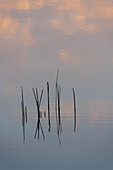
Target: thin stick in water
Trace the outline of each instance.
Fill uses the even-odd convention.
[[[58,131],[58,135],[60,131],[61,134],[62,130],[62,125],[61,121],[60,108],[60,100],[61,86],[59,84],[57,88],[58,100],[58,128],[59,126]]]
[[[74,131],[75,133],[76,125],[76,105],[75,92],[74,88],[72,88],[73,94],[74,106]]]
[[[40,98],[40,101],[38,97],[38,91],[36,87],[36,94],[35,92],[34,88],[33,90],[32,88],[33,92],[34,95],[37,108],[38,119],[37,122],[35,133],[34,138],[36,138],[37,132],[38,130],[38,138],[39,140],[39,136],[40,126],[41,128],[42,133],[44,140],[45,138],[42,126],[40,120],[40,106],[43,93],[43,90],[42,90]]]
[[[26,124],[27,122],[27,106],[25,106],[25,112]]]
[[[43,89],[42,89],[39,102],[39,106],[40,106],[43,94]]]
[[[48,121],[49,129],[48,129],[50,133],[51,128],[50,117],[50,109],[49,96],[49,83],[47,81],[47,93],[48,105]]]
[[[23,88],[21,86],[21,93],[22,99],[21,103],[22,111],[22,120],[23,134],[23,144],[25,140],[25,116],[24,105],[24,101],[23,92]]]
[[[58,134],[58,138],[60,146],[61,146],[61,140],[59,135]]]
[[[42,134],[45,141],[45,137],[44,132],[40,121],[40,125],[42,133]]]
[[[46,112],[44,110],[44,117],[46,117]]]
[[[58,126],[58,121],[57,108],[57,104],[58,92],[58,88],[57,90],[58,86],[57,88],[58,84],[57,82],[58,82],[59,71],[57,69],[57,73],[55,87],[55,106],[56,120],[57,129],[57,133],[58,135],[59,124]]]

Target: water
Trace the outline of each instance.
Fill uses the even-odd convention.
[[[90,170],[113,170],[113,125],[113,79],[112,75],[113,69],[113,50],[112,46],[113,42],[113,1],[109,0],[87,1],[79,0],[14,0],[0,0],[0,170],[26,170],[33,169],[48,170],[67,169],[75,170],[73,169],[81,170],[85,169]],[[36,107],[32,89],[37,87],[40,95],[42,88],[44,92],[41,105],[42,112],[47,111],[47,99],[46,84],[48,80],[50,84],[51,128],[52,127],[50,134],[48,131],[48,122],[47,117],[41,119],[46,139],[44,141],[40,132],[40,139],[34,139],[34,135],[37,118]],[[55,101],[55,83],[57,70],[59,70],[59,79],[58,81],[61,86],[61,116],[63,132],[60,136],[61,146],[60,145],[57,133],[54,103]],[[26,139],[23,145],[21,114],[21,86],[23,87],[25,103],[28,108],[28,122],[26,126]],[[77,124],[75,133],[74,134],[73,103],[72,88],[75,88],[77,104]]]

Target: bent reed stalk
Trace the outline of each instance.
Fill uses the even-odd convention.
[[[35,100],[37,109],[37,114],[38,118],[35,132],[34,138],[36,138],[37,132],[38,130],[38,138],[39,140],[39,135],[40,129],[41,127],[41,131],[44,139],[45,141],[45,137],[43,129],[41,124],[40,117],[40,107],[43,93],[43,89],[42,89],[40,97],[40,101],[38,96],[38,92],[37,87],[35,91],[34,88],[32,88]]]

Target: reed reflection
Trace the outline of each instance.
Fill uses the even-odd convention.
[[[49,82],[47,82],[47,93],[48,105],[48,121],[49,129],[48,129],[50,133],[51,128],[50,117],[50,107],[49,94]]]
[[[59,135],[62,131],[62,125],[61,120],[61,116],[60,113],[61,115],[60,111],[61,113],[60,108],[60,101],[61,87],[58,83],[59,70],[58,72],[57,70],[56,84],[56,92],[55,105],[56,117],[57,129],[57,133],[58,137]]]
[[[21,93],[22,99],[21,103],[22,111],[22,120],[23,134],[23,144],[25,141],[25,125],[27,122],[27,106],[23,106],[25,105],[24,102],[23,88],[21,86]]]
[[[61,110],[61,87],[58,82],[58,79],[59,71],[57,71],[57,74],[55,86],[55,95],[56,93],[55,100],[55,104],[54,102],[56,118],[57,134],[58,138],[60,146],[61,146],[61,141],[60,136],[63,131],[62,129]],[[40,137],[40,130],[42,133],[43,138],[45,141],[45,134],[42,125],[41,120],[43,117],[46,118],[46,111],[42,112],[40,107],[41,105],[42,98],[43,94],[43,88],[40,95],[40,98],[39,96],[37,88],[36,89],[32,88],[33,93],[36,105],[37,115],[37,119],[36,128],[34,136],[34,140],[36,137],[38,132],[38,140]],[[24,100],[23,89],[21,86],[21,93],[22,99],[21,103],[22,109],[22,119],[23,135],[23,144],[25,141],[25,125],[27,122],[28,117],[27,114],[27,108],[24,103]],[[50,133],[51,128],[51,124],[50,105],[49,87],[49,82],[47,82],[47,108],[48,116],[47,114],[48,124],[48,130]],[[76,107],[75,92],[74,88],[72,88],[73,92],[74,109],[73,113],[74,115],[74,131],[75,133],[76,125]]]
[[[40,107],[43,93],[43,88],[40,96],[40,101],[38,95],[38,91],[36,87],[36,92],[33,87],[32,91],[33,89],[33,92],[36,104],[37,110],[37,115],[38,117],[36,129],[35,133],[34,138],[36,138],[37,132],[38,130],[38,138],[39,140],[39,136],[40,128],[44,139],[45,141],[45,137],[44,133],[41,122],[40,117],[41,119],[41,114]]]
[[[76,103],[75,96],[75,92],[74,88],[72,88],[73,94],[74,106],[74,131],[75,133],[76,125]]]

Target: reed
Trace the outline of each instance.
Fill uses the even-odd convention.
[[[36,88],[36,94],[34,89],[33,87],[33,92],[35,99],[37,110],[37,115],[38,117],[36,129],[34,137],[35,139],[37,134],[37,129],[38,131],[38,139],[39,137],[39,130],[40,116],[39,105],[38,92]]]
[[[57,88],[58,84],[58,80],[59,72],[57,69],[57,73],[55,87],[55,110],[56,118],[57,132],[58,135],[58,128],[59,130],[58,125],[58,121],[57,108],[57,104],[58,92],[57,93],[58,89],[57,91],[58,86]]]
[[[45,141],[45,137],[43,129],[41,124],[40,117],[40,107],[43,93],[43,90],[42,90],[40,98],[40,101],[38,97],[38,91],[36,87],[36,93],[34,89],[35,88],[32,88],[35,100],[37,109],[37,114],[38,118],[35,132],[34,138],[36,138],[37,132],[38,130],[38,138],[39,140],[39,135],[40,129],[41,127],[42,134]]]
[[[58,83],[57,86],[57,103],[58,113],[57,117],[58,115],[57,124],[57,130],[58,140],[61,147],[61,143],[60,134],[62,133],[62,129],[61,116],[61,111],[60,104],[61,106],[60,101],[61,87]]]
[[[25,112],[26,124],[27,122],[27,106],[25,106]]]
[[[47,94],[48,106],[48,123],[49,127],[48,131],[50,132],[51,128],[50,117],[50,108],[49,95],[49,82],[47,82]]]
[[[58,83],[58,81],[59,71],[57,71],[56,81],[55,86],[56,90],[55,91],[55,109],[56,117],[57,131],[57,135],[59,135],[62,131],[61,114],[61,113],[60,109],[61,111],[60,106],[61,105],[60,102],[61,88],[61,87]]]
[[[58,70],[57,72],[55,86],[55,113],[56,117],[57,133],[58,139],[61,147],[61,144],[60,135],[62,132],[62,127],[61,110],[61,87],[58,82],[59,72]],[[40,134],[40,130],[45,141],[45,136],[43,128],[41,123],[42,113],[40,108],[43,94],[43,88],[40,95],[40,97],[37,88],[36,89],[32,88],[33,93],[36,105],[37,117],[36,127],[34,135],[34,138],[38,137],[39,140]],[[23,144],[25,141],[26,136],[25,133],[26,128],[25,125],[27,124],[28,120],[27,106],[25,106],[24,97],[23,89],[21,86],[21,99],[22,117],[22,121],[23,139]],[[50,105],[50,90],[49,83],[47,80],[47,104],[48,122],[48,130],[50,133],[51,129],[51,122]],[[74,116],[74,133],[76,129],[76,118],[77,110],[76,101],[75,90],[76,89],[72,88],[73,98]],[[44,110],[44,117],[46,117],[46,113]]]
[[[75,92],[74,88],[72,88],[73,93],[73,97],[74,107],[74,133],[76,129],[76,105]]]
[[[58,134],[58,138],[60,146],[61,146],[61,140],[59,135]]]
[[[35,100],[37,109],[37,113],[38,119],[36,127],[36,129],[35,133],[34,138],[36,138],[37,132],[38,129],[38,138],[39,136],[39,130],[40,116],[39,105],[38,104],[39,102],[38,97],[38,93],[36,88],[36,94],[34,88],[32,88]]]
[[[43,94],[43,89],[42,89],[39,102],[39,106],[40,106]]]
[[[60,97],[61,91],[61,87],[58,83],[57,89],[57,93],[58,97],[57,95],[58,100],[57,104],[58,102],[58,134],[62,132],[62,128],[61,117],[60,104]]]
[[[58,98],[57,91],[58,86],[57,88],[58,85],[58,81],[59,71],[57,69],[57,73],[55,86],[55,107],[56,117],[57,119],[57,96]]]
[[[46,112],[44,110],[44,116],[46,119]]]
[[[40,121],[40,125],[42,133],[42,134],[45,141],[45,137],[44,132]]]
[[[24,102],[23,89],[21,86],[21,95],[22,99],[21,103],[22,111],[22,121],[23,135],[23,144],[25,141],[25,115]]]

